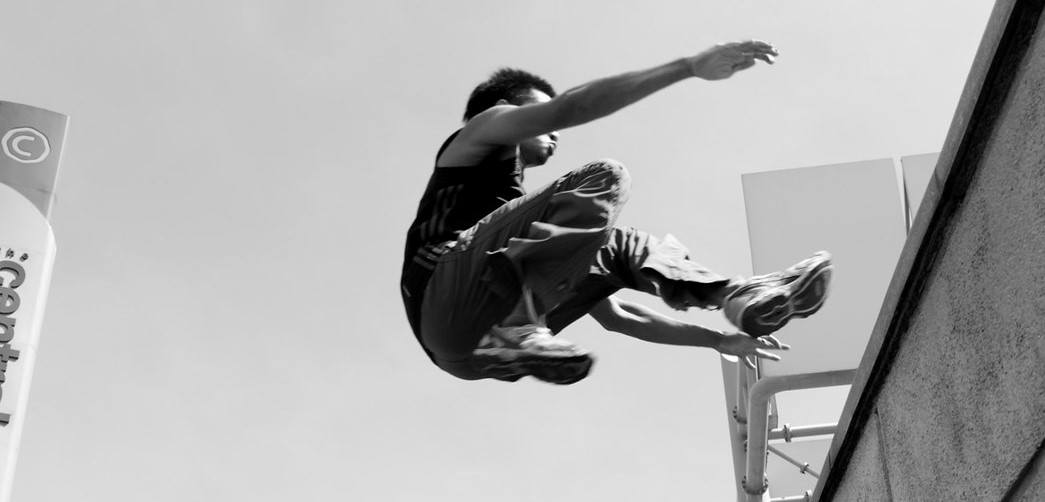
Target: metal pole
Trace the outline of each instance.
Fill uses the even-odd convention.
[[[755,383],[749,392],[747,469],[742,488],[749,494],[748,501],[759,502],[768,486],[765,480],[765,468],[768,439],[768,407],[771,396],[783,391],[843,385],[851,383],[856,371],[852,369],[809,374],[764,378]]]
[[[769,451],[775,454],[789,463],[799,468],[800,472],[804,474],[808,473],[815,478],[819,479],[820,475],[815,471],[811,469],[808,463],[801,463],[798,461],[787,455],[780,450],[769,444],[767,447]]]
[[[803,495],[791,496],[786,497],[774,498],[770,499],[770,502],[810,502],[812,499],[812,492],[807,490]]]
[[[816,425],[791,427],[788,423],[781,428],[773,429],[769,431],[768,437],[770,441],[783,439],[786,442],[790,442],[792,438],[797,438],[827,435],[833,435],[837,428],[837,423],[832,423],[828,424],[820,424]]]
[[[749,383],[748,380],[748,370],[742,359],[738,359],[737,365],[737,390],[736,403],[733,412],[733,416],[740,433],[740,437],[746,439],[747,431],[747,414],[748,392]]]

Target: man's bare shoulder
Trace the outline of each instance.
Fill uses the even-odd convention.
[[[506,158],[514,154],[513,148],[506,145],[491,144],[481,141],[482,136],[482,128],[495,116],[505,108],[515,108],[508,104],[507,106],[496,106],[477,115],[467,122],[446,147],[437,160],[436,167],[455,167],[476,165],[501,151],[501,157]]]

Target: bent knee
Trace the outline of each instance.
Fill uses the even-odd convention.
[[[590,169],[606,171],[608,174],[617,177],[631,178],[624,164],[617,160],[609,158],[603,158],[590,162],[586,167]]]
[[[619,190],[626,192],[630,189],[631,179],[630,174],[624,164],[616,159],[604,158],[589,163],[585,168],[593,171],[597,171],[613,180],[613,184],[617,185]]]

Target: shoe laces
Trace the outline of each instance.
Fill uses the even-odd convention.
[[[727,301],[734,298],[765,288],[785,285],[791,283],[801,276],[803,270],[801,266],[806,262],[802,262],[783,270],[776,271],[769,273],[750,277],[740,283],[726,298]]]

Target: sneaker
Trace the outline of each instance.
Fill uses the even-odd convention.
[[[767,336],[780,329],[793,317],[805,318],[818,311],[826,299],[829,285],[833,270],[830,253],[821,251],[783,271],[750,278],[738,286],[724,301],[724,313],[728,320],[742,331],[753,337]]]
[[[547,327],[533,324],[518,326],[495,326],[486,334],[472,354],[472,365],[483,375],[502,380],[515,381],[523,376],[530,375],[547,382],[559,384],[569,384],[577,382],[587,376],[594,361],[589,351],[583,349],[568,341],[555,337]]]

